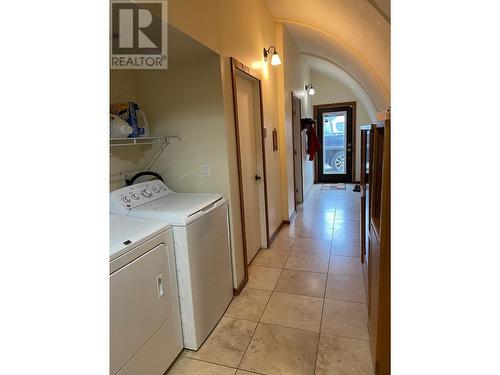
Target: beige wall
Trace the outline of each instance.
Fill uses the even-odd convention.
[[[281,132],[280,133],[280,151],[282,176],[282,193],[284,216],[289,219],[294,211],[294,171],[293,148],[292,121],[292,115],[291,92],[301,100],[301,117],[312,117],[312,104],[310,96],[304,95],[304,88],[306,84],[310,83],[310,68],[302,56],[293,39],[282,23],[276,23],[277,47],[281,54],[283,64],[278,68],[279,84],[283,89],[279,91]],[[303,181],[303,190],[305,195],[312,184],[309,174]],[[309,170],[307,164],[311,164],[304,154],[303,167],[304,170]]]
[[[233,251],[233,269],[236,287],[244,278],[244,264],[241,237],[239,198],[238,192],[231,191],[231,181],[233,177],[228,152],[232,152],[228,139],[234,137],[234,133],[228,132],[226,120],[221,73],[221,59],[219,55],[175,29],[169,28],[169,66],[168,70],[148,71],[111,71],[111,102],[135,100],[148,115],[152,136],[180,136],[182,140],[171,140],[171,144],[159,154],[160,145],[115,147],[111,148],[111,190],[124,186],[123,176],[133,174],[146,168],[148,161],[153,160],[149,169],[161,174],[168,186],[178,192],[214,192],[221,193],[228,199],[231,231],[231,243]],[[209,165],[210,176],[203,177],[201,171],[203,165]]]
[[[346,85],[344,83],[333,77],[312,69],[311,72],[311,80],[315,90],[315,94],[312,98],[313,105],[346,102],[353,101],[357,102],[356,114],[355,153],[355,177],[359,182],[360,174],[360,126],[371,123],[370,115],[367,109],[363,104],[355,93]]]
[[[270,235],[276,231],[284,219],[281,178],[280,153],[272,151],[272,140],[271,133],[274,128],[280,129],[278,110],[278,84],[277,69],[263,61],[262,49],[276,44],[275,24],[264,0],[245,1],[241,0],[169,0],[169,24],[203,44],[220,55],[219,64],[219,72],[221,76],[221,100],[223,104],[223,112],[217,121],[223,121],[224,129],[224,142],[215,143],[209,151],[217,155],[218,151],[225,153],[225,161],[219,160],[227,169],[227,181],[215,182],[210,188],[200,181],[202,157],[197,157],[195,149],[188,155],[191,160],[186,162],[182,168],[173,163],[162,165],[161,171],[173,181],[179,179],[184,182],[176,182],[171,187],[185,188],[191,191],[206,191],[220,189],[227,183],[225,193],[229,201],[233,252],[237,257],[236,261],[237,283],[243,279],[243,254],[235,138],[231,75],[229,57],[234,57],[244,64],[262,73],[262,88],[264,125],[268,130],[268,135],[265,140],[269,223]],[[142,146],[138,148],[127,147],[127,151],[113,149],[111,175],[112,187],[121,186],[123,179],[119,172],[123,170],[141,169],[154,152],[152,146]],[[122,92],[129,91],[124,97],[132,96],[139,102],[138,94],[153,98],[155,93],[148,88],[137,88],[137,77],[128,77],[132,83],[128,84],[113,72],[111,88],[120,88]],[[197,135],[186,130],[185,138],[177,145],[173,142],[170,148],[162,157],[167,159],[186,146],[186,139],[198,141]],[[168,97],[177,88],[170,85],[164,87],[161,80],[145,79]],[[169,121],[179,117],[174,113],[164,112],[164,119],[170,124],[164,130],[179,132],[178,127]],[[173,69],[174,52],[169,45],[169,70]],[[211,173],[217,173],[215,160],[210,160]],[[200,77],[193,85],[203,84],[204,77]],[[172,77],[178,85],[182,83],[180,77]],[[155,117],[156,110],[144,108],[151,112],[150,116]],[[209,91],[209,95],[217,95]],[[206,136],[211,137],[213,132]]]
[[[279,128],[277,70],[268,63],[263,62],[262,49],[276,43],[275,27],[273,19],[266,5],[264,0],[216,0],[212,1],[200,0],[169,0],[169,23],[215,51],[222,56],[222,82],[226,124],[228,132],[228,155],[233,157],[235,148],[234,139],[230,133],[234,131],[234,116],[229,58],[234,57],[244,64],[261,72],[262,76],[264,126],[268,129],[268,135],[265,141],[269,212],[269,224],[271,234],[277,229],[283,220],[283,211],[280,162],[279,152],[272,152],[272,140],[271,133],[274,128]],[[229,160],[231,179],[231,192],[238,192],[237,169],[235,160]],[[235,204],[237,196],[235,194],[233,204]]]
[[[302,117],[312,117],[312,104],[327,103],[335,95],[335,101],[357,100],[344,84],[322,74],[312,72],[289,33],[282,25],[275,23],[264,0],[169,0],[169,24],[189,36],[184,43],[176,43],[169,34],[169,70],[160,72],[147,72],[113,71],[111,75],[112,101],[134,100],[142,104],[149,116],[153,135],[180,135],[183,141],[173,141],[151,168],[161,173],[174,190],[195,192],[210,191],[223,193],[229,201],[234,270],[237,284],[242,281],[244,275],[241,218],[236,152],[230,56],[261,73],[264,127],[269,131],[265,141],[269,222],[270,236],[293,211],[293,152],[291,128],[291,105],[290,92],[294,92],[302,101]],[[123,173],[132,173],[142,170],[158,149],[154,146],[111,148],[111,188],[123,186]],[[276,68],[263,60],[262,48],[277,45],[284,64]],[[304,160],[304,194],[313,183],[313,163]],[[275,127],[278,131],[280,143],[278,152],[272,152],[272,131]],[[305,83],[313,83],[317,93],[314,97],[304,96]],[[360,104],[356,123],[371,122]],[[210,165],[210,177],[201,177],[201,165]],[[198,41],[208,48],[194,48]]]

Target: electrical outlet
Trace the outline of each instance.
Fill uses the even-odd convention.
[[[209,166],[207,165],[203,165],[202,168],[202,176],[204,177],[208,177],[209,175]]]

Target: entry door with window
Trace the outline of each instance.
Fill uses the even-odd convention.
[[[316,111],[318,131],[318,137],[322,147],[321,151],[318,153],[317,174],[318,182],[328,183],[329,182],[352,182],[353,162],[353,111],[351,106],[327,108],[323,106]]]

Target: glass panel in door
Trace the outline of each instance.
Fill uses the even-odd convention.
[[[323,147],[322,154],[322,175],[337,175],[346,173],[346,163],[347,157],[346,153],[347,145],[346,129],[347,111],[338,111],[336,112],[327,112],[323,113],[323,126],[322,143]]]

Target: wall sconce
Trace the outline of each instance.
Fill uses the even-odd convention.
[[[315,94],[315,91],[312,85],[313,84],[307,84],[309,85],[305,85],[306,94],[313,95]]]
[[[271,65],[279,65],[281,64],[281,60],[278,53],[277,52],[275,47],[273,46],[272,46],[267,49],[265,48],[263,49],[264,61],[267,61],[268,55],[271,53],[271,49],[273,49],[271,60]]]

